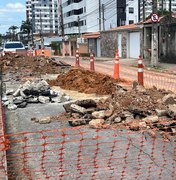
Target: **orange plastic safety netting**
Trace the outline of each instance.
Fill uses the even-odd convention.
[[[126,130],[109,130],[111,129],[101,130],[89,129],[86,127],[79,128],[59,129],[55,130],[41,131],[30,133],[8,134],[10,135],[1,136],[0,149],[0,179],[7,177],[10,179],[54,179],[65,180],[76,179],[85,179],[89,180],[102,179],[159,179],[167,180],[176,178],[176,146],[174,139],[168,142],[160,138],[152,138],[143,132],[133,132]],[[6,158],[7,160],[7,169],[6,166]],[[6,150],[7,156],[5,153]]]

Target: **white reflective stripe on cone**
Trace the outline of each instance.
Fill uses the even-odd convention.
[[[142,64],[142,60],[138,60],[138,64]]]
[[[118,62],[116,59],[115,64],[119,64],[119,60]]]
[[[76,53],[76,57],[79,57],[78,53],[77,55]]]
[[[143,72],[143,68],[138,68],[138,72]]]
[[[89,60],[92,62],[95,60],[91,59]]]

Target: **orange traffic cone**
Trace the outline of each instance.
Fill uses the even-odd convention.
[[[139,56],[138,61],[138,83],[143,86],[144,84],[143,71],[143,61],[141,56]]]
[[[76,61],[75,65],[76,67],[80,67],[79,60],[79,50],[77,48],[76,53]]]
[[[95,71],[94,62],[94,55],[92,51],[91,50],[90,57],[90,71]]]
[[[113,77],[114,79],[118,79],[120,77],[119,72],[119,58],[118,49],[116,49],[115,59],[114,68],[114,73]]]

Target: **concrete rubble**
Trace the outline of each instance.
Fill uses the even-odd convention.
[[[61,103],[72,100],[71,99],[71,98],[65,94],[61,92],[56,92],[52,90],[47,82],[48,81],[46,81],[42,79],[38,79],[34,81],[27,81],[22,85],[20,85],[18,89],[11,89],[7,90],[2,99],[4,105],[10,110],[14,110],[18,108],[24,108],[30,103],[40,103],[44,104],[49,103]]]
[[[87,124],[91,128],[108,128],[106,127],[126,128],[130,130],[137,131],[141,130],[149,132],[148,134],[154,137],[156,130],[171,134],[172,135],[176,135],[176,95],[169,91],[162,90],[158,90],[154,87],[151,89],[146,89],[138,85],[131,90],[125,91],[123,87],[121,92],[118,85],[118,89],[110,98],[99,100],[101,101],[95,101],[91,99],[87,100],[77,101],[73,103],[68,103],[64,105],[66,112],[69,124],[72,126],[78,126]]]

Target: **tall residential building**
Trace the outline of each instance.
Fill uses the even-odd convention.
[[[58,13],[59,7],[59,0],[26,0],[26,18],[31,21],[32,21],[33,31],[33,33],[43,33],[41,34],[48,33],[56,33],[57,35],[59,28],[59,11]]]
[[[92,32],[105,30],[125,24],[126,17],[125,10],[126,4],[126,0],[117,0],[119,1],[113,0],[62,0],[63,19],[64,29],[64,33],[67,34],[80,34],[88,32]]]

